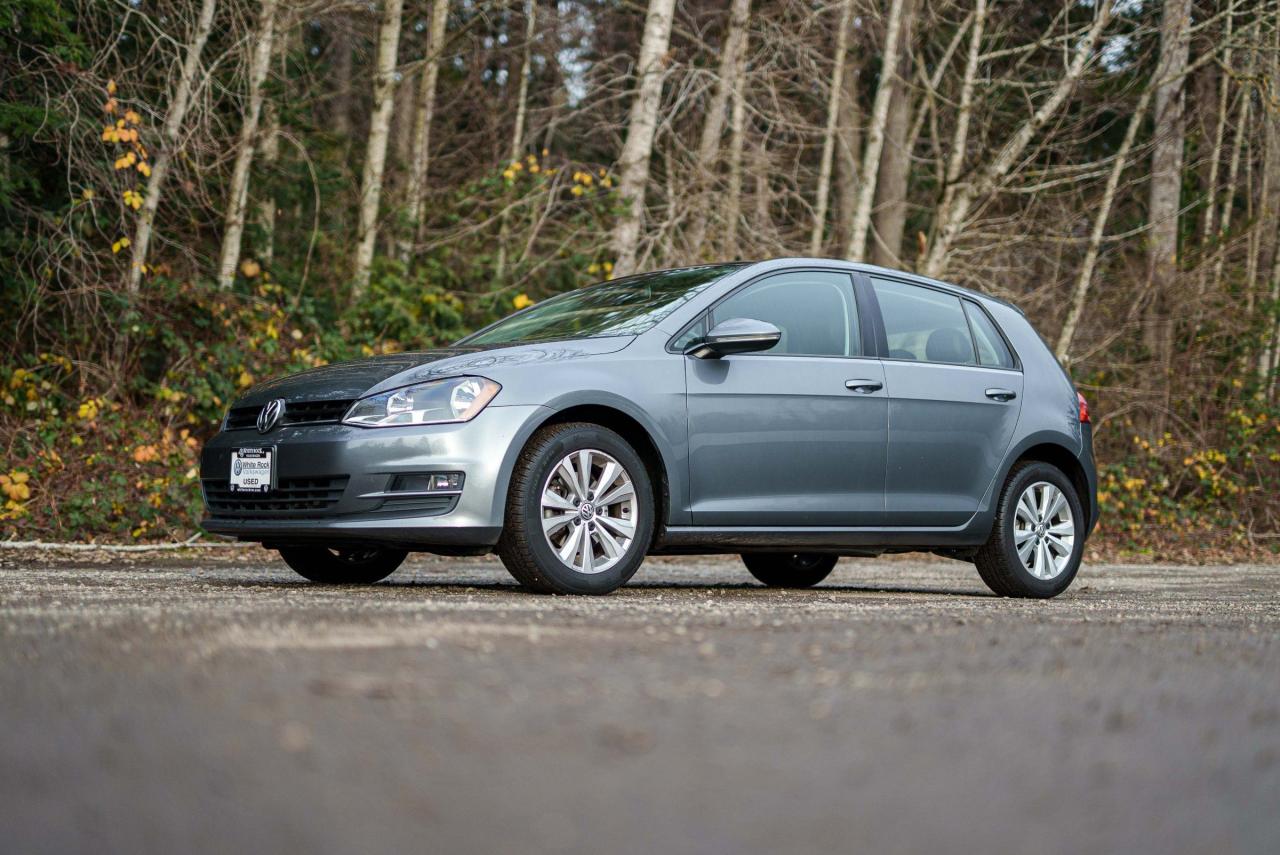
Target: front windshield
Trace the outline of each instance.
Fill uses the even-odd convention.
[[[594,285],[560,295],[545,301],[462,340],[460,344],[487,345],[569,338],[635,335],[648,330],[718,279],[742,266],[738,264],[723,264],[648,273]]]

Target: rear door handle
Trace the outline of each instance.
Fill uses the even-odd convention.
[[[845,384],[847,389],[864,394],[868,394],[879,390],[883,388],[883,382],[877,380],[867,379],[849,379]]]
[[[987,397],[1000,402],[1006,402],[1015,399],[1017,395],[1016,391],[1000,388],[989,388],[984,391]]]

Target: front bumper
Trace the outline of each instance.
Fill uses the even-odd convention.
[[[207,496],[228,477],[232,448],[272,446],[276,449],[276,485],[328,481],[336,500],[298,510],[230,511],[211,510],[201,525],[209,532],[263,543],[380,543],[408,547],[483,547],[495,545],[501,532],[507,487],[516,456],[547,411],[540,406],[490,406],[468,423],[390,428],[363,428],[338,424],[286,427],[263,436],[253,429],[221,432],[206,445],[201,456],[201,480]],[[465,476],[460,494],[433,503],[389,502],[386,494],[396,475],[459,472]]]

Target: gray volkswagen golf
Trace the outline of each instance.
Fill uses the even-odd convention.
[[[322,583],[372,583],[394,572],[410,550],[457,555],[495,552],[520,584],[539,592],[604,594],[629,581],[648,553],[738,553],[751,575],[768,586],[804,587],[820,583],[841,557],[922,550],[975,563],[984,582],[1000,596],[1053,597],[1069,587],[1099,512],[1087,404],[1022,313],[1005,301],[915,275],[834,260],[782,259],[661,271],[598,284],[548,299],[442,349],[330,365],[257,385],[233,405],[200,459],[209,531],[272,547],[301,576]]]

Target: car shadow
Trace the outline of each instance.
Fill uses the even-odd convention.
[[[641,593],[649,594],[698,592],[755,593],[776,599],[784,597],[799,601],[832,594],[881,595],[917,595],[973,599],[995,598],[994,594],[976,589],[961,589],[895,585],[824,585],[803,589],[772,588],[749,583],[716,583],[651,581],[627,584],[614,594]],[[410,589],[423,591],[438,590],[443,592],[481,589],[488,592],[518,594],[522,596],[557,599],[556,595],[544,595],[528,591],[516,584],[499,581],[473,581],[452,579],[426,580],[420,578],[398,579],[393,577],[371,585],[326,585],[303,580],[285,580],[201,577],[201,584],[226,587],[295,590],[302,588],[314,588],[318,590],[381,590]]]

